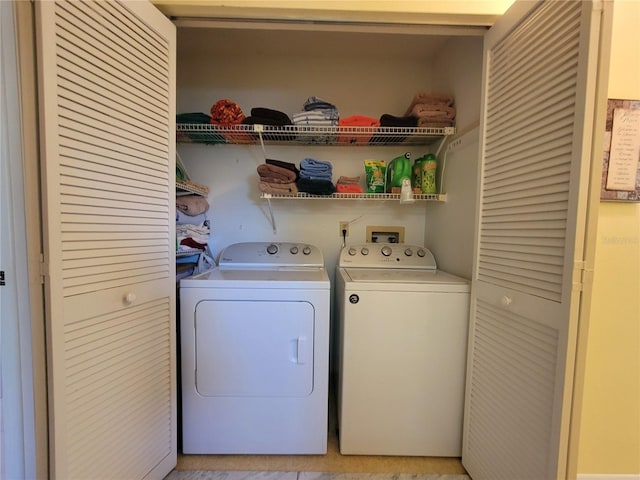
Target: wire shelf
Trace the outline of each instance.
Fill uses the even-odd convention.
[[[182,248],[184,249],[177,250],[176,253],[176,257],[183,257],[204,253],[204,250],[192,248],[187,248],[189,249]]]
[[[333,200],[337,199],[348,200],[391,200],[400,201],[401,194],[389,193],[336,193],[329,195],[317,195],[300,192],[295,194],[272,194],[262,193],[260,199],[301,199],[324,200]],[[446,194],[414,194],[413,197],[415,201],[438,201],[442,202],[446,201]]]
[[[175,185],[178,195],[197,194],[203,196],[207,196],[209,192],[209,188],[208,187],[192,181],[188,180],[177,180]]]
[[[277,126],[263,125],[246,125],[176,124],[177,141],[181,143],[230,144],[254,144],[260,142],[261,135],[264,142],[276,144],[305,144],[359,146],[394,145],[398,144],[409,145],[423,145],[432,143],[444,137],[455,133],[455,127],[366,127],[344,126],[328,127],[292,125]]]

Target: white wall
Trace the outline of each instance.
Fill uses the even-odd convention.
[[[579,478],[617,478],[640,479],[640,204],[624,202],[601,202],[599,209],[597,241],[594,269],[593,292],[590,315],[578,459]],[[608,98],[640,100],[640,1],[615,0],[614,4]],[[599,474],[592,477],[585,474]]]
[[[483,44],[481,38],[463,38],[450,38],[437,57],[435,70],[439,73],[436,79],[437,88],[448,87],[455,98],[457,107],[456,115],[457,133],[451,140],[440,156],[443,189],[447,194],[447,202],[430,205],[426,213],[425,243],[432,251],[438,260],[439,268],[466,278],[471,278],[473,257],[473,248],[477,194],[477,176],[479,160],[478,141],[478,128],[481,100],[481,83]]]

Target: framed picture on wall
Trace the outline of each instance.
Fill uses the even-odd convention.
[[[621,201],[640,202],[640,100],[609,99],[608,104],[604,144],[603,167],[601,185],[601,200],[608,201]]]

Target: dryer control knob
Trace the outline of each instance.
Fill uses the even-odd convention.
[[[311,252],[311,248],[309,246],[305,246],[303,249],[303,254],[305,255],[309,255]]]
[[[278,248],[277,245],[273,244],[270,244],[267,248],[267,253],[272,254],[274,254],[278,252]]]
[[[369,253],[369,249],[365,247],[364,246],[361,250],[361,254],[364,256],[368,255]]]
[[[406,250],[405,248],[404,254],[409,257],[413,255],[413,251],[409,248],[407,248]]]
[[[294,255],[296,255],[299,251],[298,247],[296,246],[292,246],[290,249],[290,253]]]
[[[381,250],[382,255],[389,257],[392,253],[392,249],[388,246],[383,246]]]
[[[357,250],[355,248],[351,247],[350,249],[349,247],[348,254],[351,256],[355,256],[357,252]]]
[[[417,254],[420,257],[424,257],[426,254],[425,250],[423,249],[418,249]]]

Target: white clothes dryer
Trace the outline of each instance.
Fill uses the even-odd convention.
[[[461,456],[470,286],[468,280],[437,270],[433,254],[426,248],[411,245],[371,243],[344,247],[341,252],[336,273],[336,313],[338,322],[338,417],[340,453],[347,454],[423,456]]]
[[[327,449],[330,284],[321,250],[309,244],[248,242],[231,245],[221,252],[218,267],[180,282],[180,311],[183,453],[194,454],[325,454]]]

